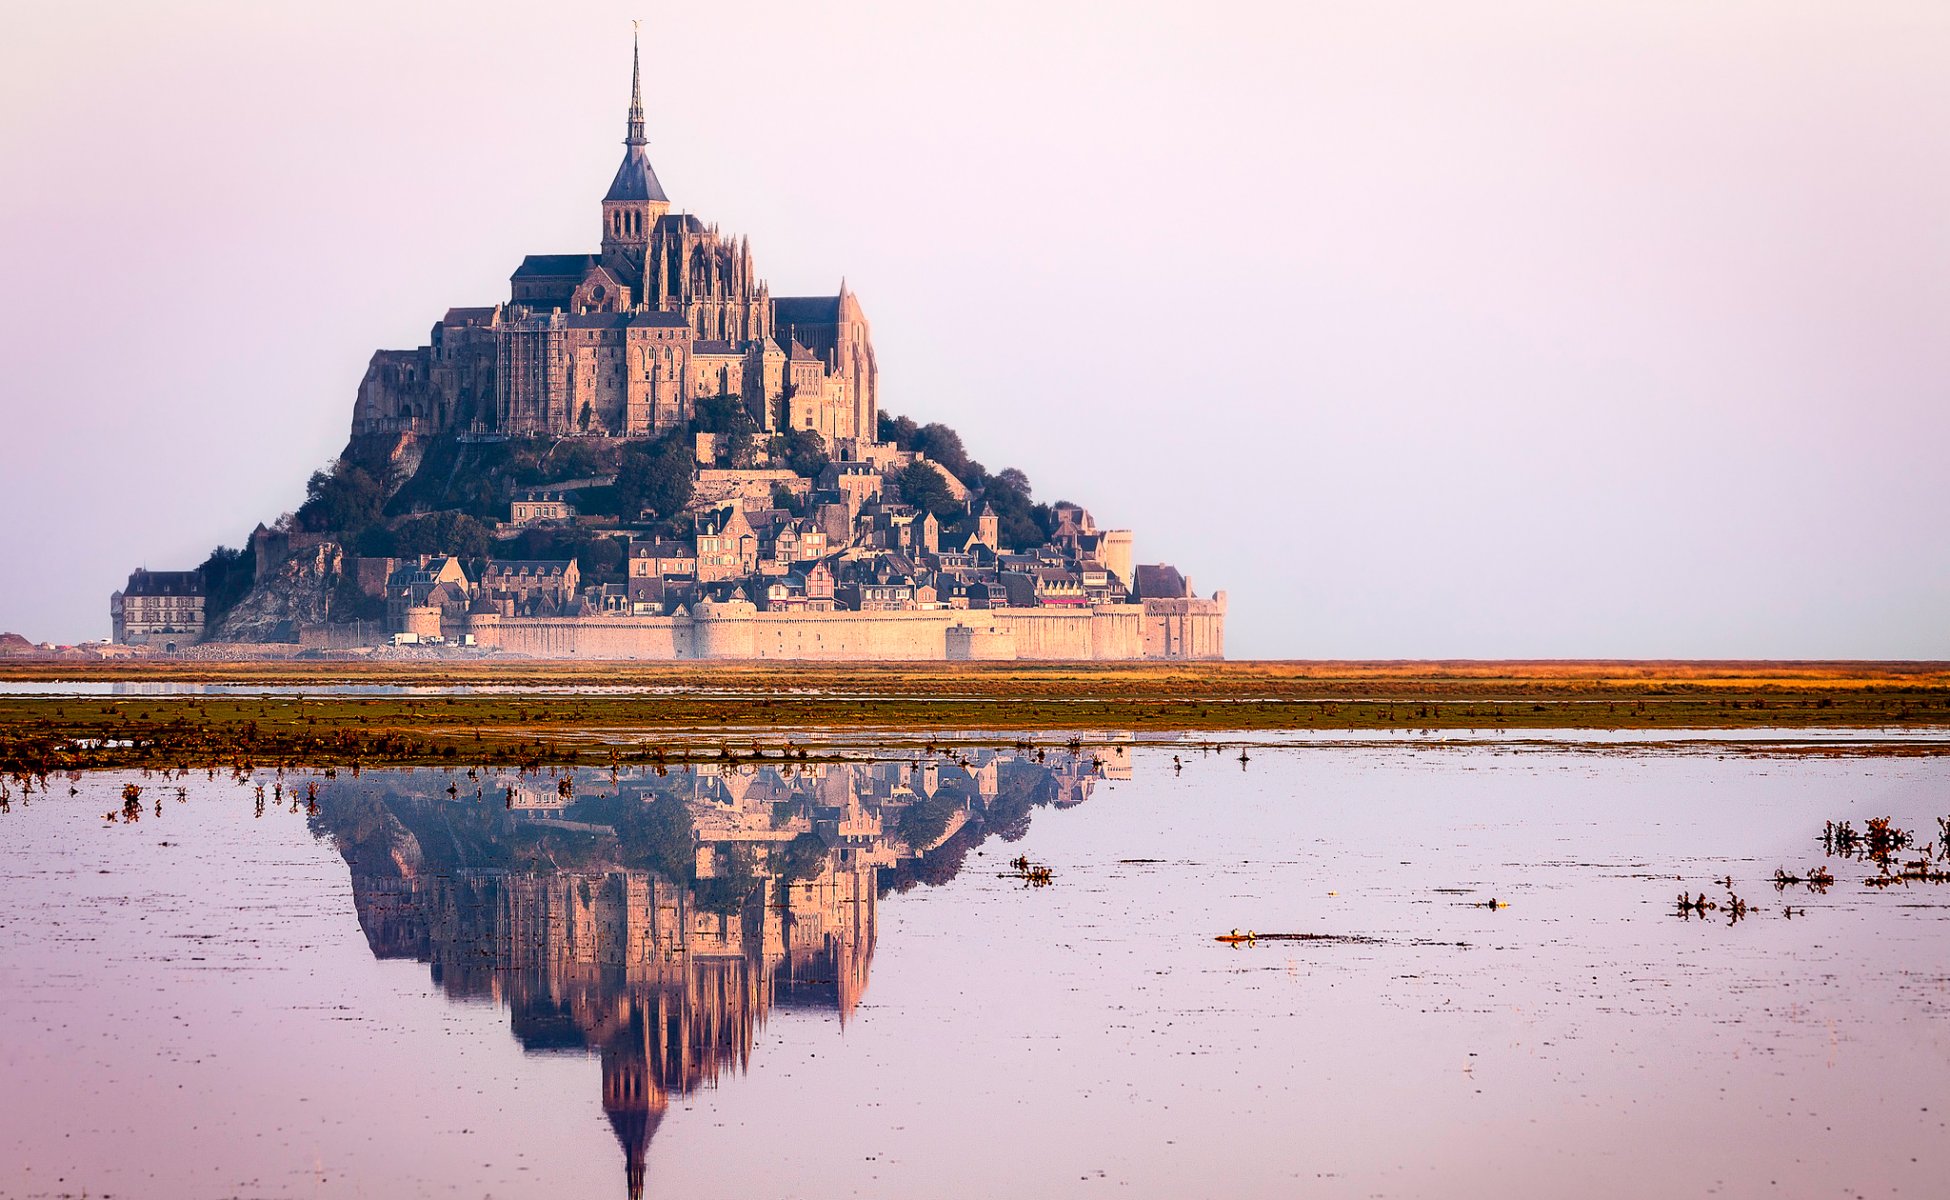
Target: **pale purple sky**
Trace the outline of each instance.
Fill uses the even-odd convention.
[[[374,348],[417,346],[446,306],[496,302],[522,254],[594,249],[599,199],[621,153],[631,17],[643,17],[651,156],[675,204],[747,235],[776,295],[831,291],[844,273],[873,320],[887,410],[952,424],[989,467],[1024,467],[1042,499],[1071,498],[1232,601],[1231,653],[1246,656],[1950,656],[1950,7],[1939,0],[1325,3],[1152,3],[545,5],[469,3],[39,5],[11,14],[0,52],[1,425],[10,451],[0,485],[0,629],[61,641],[106,635],[106,598],[133,567],[186,568],[299,502],[305,476],[341,448],[357,382]]]

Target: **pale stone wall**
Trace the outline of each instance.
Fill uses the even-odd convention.
[[[977,626],[955,625],[947,629],[946,657],[951,661],[1005,661],[1017,658],[1013,632],[994,625]]]
[[[1226,606],[1226,594],[1219,591],[1211,601],[1193,598],[1146,599],[1143,603],[1143,631],[1141,641],[1141,657],[1157,659],[1219,659],[1224,657],[1223,625]]]
[[[541,658],[638,659],[668,660],[693,658],[690,618],[604,616],[576,618],[499,618],[492,622],[471,618],[466,627],[475,634],[478,645],[496,647],[510,654]]]
[[[747,639],[736,642],[715,630],[707,644],[718,651],[711,656],[817,660],[940,660],[946,658],[946,628],[958,622],[960,615],[947,609],[873,612],[766,612],[740,623],[748,629]]]
[[[963,610],[760,612],[750,602],[700,603],[694,615],[670,617],[606,616],[571,618],[469,618],[464,628],[483,646],[537,658],[900,661],[959,659],[1110,660],[1146,658],[1149,645],[1185,648],[1169,657],[1219,657],[1222,653],[1223,601],[1155,601],[1140,605],[1101,605],[1093,609],[988,609],[979,627],[968,626],[970,614]]]
[[[437,606],[418,606],[405,609],[403,625],[403,632],[414,634],[423,638],[441,635],[441,609]]]
[[[1104,530],[1101,535],[1100,561],[1128,587],[1133,581],[1134,559],[1133,533],[1129,530]]]
[[[1167,599],[1083,609],[920,610],[861,612],[762,612],[747,602],[701,603],[695,615],[646,617],[621,614],[582,617],[514,618],[484,612],[456,618],[431,607],[408,610],[407,629],[425,636],[440,632],[453,642],[471,634],[479,646],[523,657],[625,660],[722,660],[899,661],[1215,659],[1224,657],[1224,594],[1212,599]],[[315,647],[351,645],[351,627],[314,627],[300,631],[306,645]]]
[[[700,511],[736,500],[747,510],[771,507],[774,487],[783,486],[801,500],[808,494],[812,482],[788,469],[753,469],[707,468],[696,472],[692,498],[687,511]]]

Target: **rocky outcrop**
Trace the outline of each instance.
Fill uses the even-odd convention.
[[[321,542],[296,551],[260,575],[250,591],[227,612],[207,640],[222,642],[296,642],[298,628],[331,620],[333,605],[340,591],[345,559],[342,548],[336,542]]]

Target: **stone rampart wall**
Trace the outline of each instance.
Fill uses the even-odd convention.
[[[1032,609],[797,612],[759,612],[746,602],[702,604],[694,615],[670,617],[608,616],[569,618],[470,618],[467,628],[482,646],[537,658],[781,660],[942,660],[950,657],[950,628],[958,626],[980,627],[979,649],[965,641],[956,656],[1036,660],[1110,660],[1165,657],[1216,656],[1222,653],[1223,607],[1208,601],[1173,601],[1171,611],[1151,612],[1151,604],[1101,605],[1093,609]],[[1176,611],[1185,604],[1217,612]],[[1155,643],[1160,653],[1146,653]]]
[[[470,623],[478,645],[496,647],[510,654],[539,658],[636,659],[668,660],[693,658],[691,620],[687,617],[664,617],[607,616],[574,618],[500,618],[493,622]]]

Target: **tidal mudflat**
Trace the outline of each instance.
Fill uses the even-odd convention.
[[[1158,740],[1180,734],[1456,731],[1892,730],[1941,736],[1950,723],[1950,666],[1940,663],[1397,662],[1393,663],[649,663],[482,659],[229,661],[168,658],[134,662],[0,664],[0,770],[299,763],[384,764],[496,760],[551,764],[661,761],[676,743],[730,742],[751,753],[807,750],[819,731],[868,731],[883,738],[917,734],[916,744],[978,730],[1040,735],[1069,730],[1116,730]]]
[[[1950,886],[1939,883],[1950,811],[1950,758],[1769,753],[1677,744],[1659,752],[1488,744],[1265,745],[1225,752],[1155,745],[876,754],[856,743],[850,762],[524,771],[507,768],[58,774],[25,795],[14,780],[0,822],[1,1196],[628,1196],[1815,1196],[1940,1194],[1950,1139]],[[1870,819],[1887,817],[1908,843],[1869,857]],[[1216,941],[1233,930],[1309,937]]]

